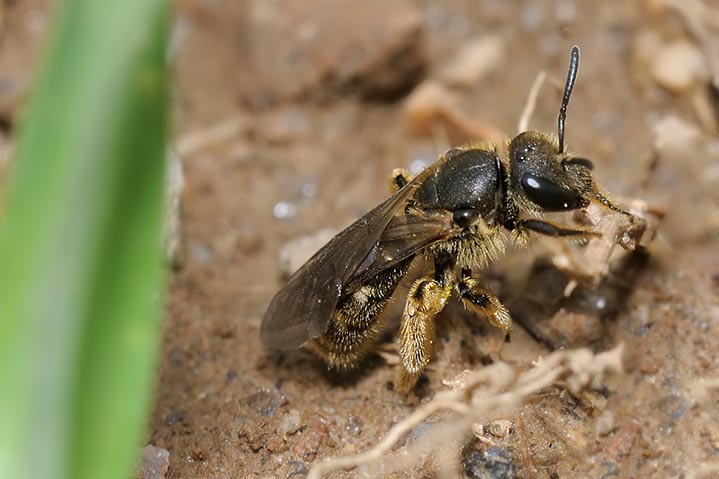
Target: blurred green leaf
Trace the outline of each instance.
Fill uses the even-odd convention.
[[[56,25],[44,67],[41,71],[18,140],[18,149],[9,180],[5,215],[0,226],[0,478],[129,478],[141,439],[151,391],[162,304],[163,267],[161,249],[162,195],[167,139],[168,75],[165,59],[168,17],[166,1],[158,0],[68,0],[58,4]]]

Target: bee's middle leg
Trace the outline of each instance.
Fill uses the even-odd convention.
[[[506,334],[510,333],[512,328],[512,320],[508,310],[494,294],[490,291],[481,287],[476,279],[472,277],[470,271],[464,270],[461,278],[456,287],[460,295],[465,306],[472,311],[485,315],[493,326],[501,330]]]
[[[435,336],[435,317],[445,306],[452,290],[452,284],[442,284],[439,280],[428,278],[423,278],[416,281],[410,289],[401,322],[398,339],[399,345],[399,352],[402,364],[402,369],[397,389],[402,392],[408,392],[414,385],[429,361],[432,353]]]
[[[409,172],[403,168],[395,168],[392,172],[390,179],[390,191],[394,193],[404,187],[411,179]]]

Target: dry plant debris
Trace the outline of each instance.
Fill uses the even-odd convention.
[[[566,243],[547,242],[550,249],[559,250],[552,256],[552,264],[575,280],[596,287],[608,274],[611,264],[610,260],[613,255],[617,245],[629,252],[636,250],[638,246],[646,246],[653,238],[656,233],[657,219],[650,215],[648,203],[635,199],[631,202],[631,211],[634,216],[628,216],[618,213],[604,214],[601,208],[593,205],[589,207],[583,220],[592,224],[592,229],[603,234],[599,237],[590,239],[584,248],[577,249]]]
[[[506,136],[503,132],[488,121],[467,114],[460,106],[461,102],[459,97],[448,89],[440,82],[431,79],[423,82],[409,95],[404,104],[404,109],[406,121],[410,134],[416,136],[429,136],[435,134],[438,129],[444,131],[451,141],[461,143],[471,139],[490,139],[498,144],[502,144]]]
[[[542,390],[562,382],[575,395],[588,386],[598,387],[606,374],[623,372],[622,357],[623,346],[619,345],[612,350],[595,355],[587,349],[553,352],[545,358],[539,358],[532,369],[518,374],[512,366],[501,361],[469,374],[465,372],[450,382],[455,389],[438,393],[431,401],[421,406],[391,429],[384,438],[371,449],[355,455],[331,458],[314,464],[307,479],[320,479],[331,472],[355,467],[379,461],[384,464],[383,473],[388,472],[386,465],[390,463],[392,468],[407,466],[419,463],[429,451],[441,449],[446,444],[458,444],[472,429],[472,425],[483,420],[490,414],[500,410],[504,412],[522,405],[528,398]],[[434,415],[447,412],[455,414],[440,419],[432,425],[433,432],[408,445],[408,450],[401,454],[392,454],[391,461],[387,460],[393,449],[405,435]],[[458,454],[458,449],[453,452],[445,450],[440,459],[440,470],[451,470],[451,456]]]

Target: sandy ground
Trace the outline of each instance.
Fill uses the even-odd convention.
[[[170,281],[155,405],[146,442],[170,451],[168,478],[301,478],[321,458],[358,453],[376,444],[394,426],[446,387],[442,381],[502,360],[521,373],[553,348],[587,347],[596,353],[624,343],[626,372],[575,394],[562,381],[529,396],[522,406],[488,413],[456,446],[454,459],[469,477],[575,478],[680,478],[701,470],[719,459],[718,393],[711,388],[719,378],[719,159],[717,90],[710,87],[719,39],[717,2],[684,2],[686,9],[704,5],[715,10],[688,18],[660,0],[603,2],[410,1],[380,2],[187,0],[175,2],[176,17],[171,54],[175,65],[175,143],[185,174],[181,218],[181,245]],[[507,344],[487,323],[453,304],[439,317],[436,356],[414,393],[406,397],[393,390],[397,372],[390,343],[355,374],[335,378],[308,352],[269,353],[259,344],[258,331],[263,311],[284,280],[279,252],[294,238],[344,227],[387,196],[387,176],[394,167],[418,168],[432,161],[441,150],[477,136],[513,136],[533,80],[542,69],[549,73],[530,123],[532,129],[554,132],[570,45],[582,47],[582,66],[569,110],[567,137],[570,149],[595,162],[595,177],[626,206],[649,205],[652,220],[662,216],[657,235],[644,253],[613,261],[608,275],[596,286],[570,287],[571,278],[556,268],[558,255],[581,255],[583,250],[541,241],[528,251],[513,253],[486,276],[519,323]],[[0,151],[4,152],[22,104],[48,18],[48,1],[3,1],[0,43]],[[439,413],[413,429],[394,449],[395,457],[415,453],[409,466],[393,471],[391,459],[327,477],[441,477],[437,451],[411,452],[411,445],[452,415]]]

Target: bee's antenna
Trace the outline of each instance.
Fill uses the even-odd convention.
[[[570,54],[570,60],[568,73],[566,82],[561,106],[558,118],[558,126],[559,148],[560,152],[564,153],[564,125],[566,118],[566,112],[569,101],[575,82],[579,66],[580,51],[578,46],[574,45],[572,48]]]

